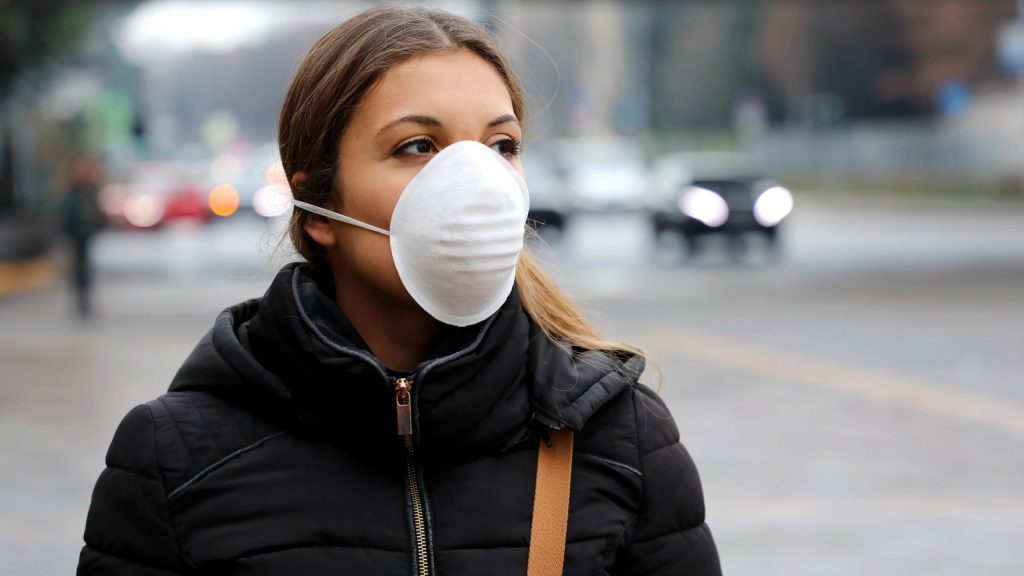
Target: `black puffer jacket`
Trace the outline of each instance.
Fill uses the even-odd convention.
[[[525,315],[515,290],[500,311],[480,325],[444,333],[433,358],[411,374],[391,374],[371,355],[334,302],[329,281],[313,278],[305,266],[289,265],[280,272],[263,298],[241,303],[223,312],[174,378],[169,393],[128,413],[115,435],[88,516],[78,574],[237,574],[522,575],[526,573],[538,440],[546,427],[576,429],[565,574],[720,574],[716,549],[704,519],[704,505],[697,472],[662,401],[636,379],[644,364],[638,356],[616,360],[590,352],[577,359],[547,340]],[[415,449],[407,450],[396,438],[395,378],[412,379]]]

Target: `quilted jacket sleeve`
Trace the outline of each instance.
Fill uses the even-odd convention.
[[[132,410],[119,425],[106,456],[106,468],[101,474],[95,486],[85,528],[85,545],[81,553],[77,572],[78,576],[95,575],[171,576],[188,573],[188,567],[180,558],[175,534],[167,511],[165,490],[157,458],[155,426],[149,408],[143,404]]]
[[[642,502],[637,520],[628,534],[613,573],[622,576],[661,575],[718,576],[721,572],[717,550],[710,530],[705,522],[705,509],[700,479],[693,461],[680,441],[678,430],[666,406],[654,392],[641,384],[635,390],[638,444],[643,482]]]

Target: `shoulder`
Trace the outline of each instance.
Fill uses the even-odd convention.
[[[675,501],[689,508],[692,515],[691,522],[702,522],[704,514],[703,493],[697,469],[691,455],[681,441],[679,429],[664,400],[652,389],[639,383],[633,388],[634,398],[633,403],[637,434],[637,451],[645,477],[645,484],[648,492],[661,492],[667,501]]]
[[[705,522],[706,513],[702,485],[695,462],[681,442],[678,428],[664,400],[653,390],[643,384],[635,383],[596,414],[589,432],[584,427],[581,437],[588,450],[596,450],[606,463],[631,468],[636,479],[633,489],[629,492],[635,516],[623,535],[620,560],[624,573],[645,573],[671,566],[674,573],[720,574],[714,541]]]
[[[641,460],[659,451],[681,448],[678,428],[667,406],[654,390],[643,384],[634,382],[623,390],[594,413],[578,434],[576,444],[581,451],[598,453],[625,463],[640,470],[642,464]]]
[[[663,399],[647,385],[634,383],[599,410],[581,431],[577,445],[585,453],[591,453],[623,463],[635,469],[647,488],[666,489],[676,500],[692,505],[697,516],[703,517],[703,496],[697,469],[689,453],[680,440],[680,434],[676,422]]]
[[[635,438],[633,450],[638,462],[637,468],[643,479],[636,519],[624,535],[623,546],[618,562],[622,573],[635,574],[661,572],[720,575],[721,569],[714,540],[705,521],[706,513],[702,484],[695,463],[681,442],[678,428],[663,399],[648,387],[638,384],[631,388],[629,399],[632,409]]]
[[[636,428],[638,452],[644,456],[680,443],[680,434],[676,423],[668,407],[659,394],[649,387],[643,384],[637,383],[631,389],[634,424]]]
[[[251,450],[272,438],[284,435],[283,431],[262,419],[242,403],[209,393],[193,391],[167,393],[130,411],[121,422],[108,451],[107,466],[115,466],[154,475],[164,480],[166,493],[171,493],[210,467],[243,451]]]
[[[629,443],[638,453],[638,457],[679,442],[680,436],[676,423],[664,401],[653,389],[639,382],[634,382],[597,410],[582,429],[584,436],[613,436],[631,438]]]
[[[80,557],[79,574],[110,573],[151,574],[192,573],[190,562],[182,555],[169,502],[177,490],[248,449],[283,433],[274,431],[239,404],[203,392],[174,392],[135,407],[121,420],[107,453],[106,466],[95,485],[86,523],[85,544]]]

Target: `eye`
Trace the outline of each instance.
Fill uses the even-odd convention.
[[[491,145],[491,148],[500,154],[508,158],[512,158],[519,155],[521,147],[520,141],[511,137],[507,137]]]
[[[400,144],[391,155],[398,157],[403,156],[409,156],[416,157],[428,155],[437,151],[437,148],[431,139],[424,137],[420,137]]]

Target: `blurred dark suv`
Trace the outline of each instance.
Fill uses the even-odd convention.
[[[746,254],[749,236],[761,236],[771,252],[778,254],[778,229],[793,209],[793,197],[790,191],[775,180],[751,174],[741,156],[725,153],[675,154],[661,159],[655,169],[655,177],[660,180],[661,189],[650,212],[651,223],[656,234],[675,231],[683,237],[688,254],[693,255],[702,250],[704,237],[719,235],[726,237],[728,252],[736,259]],[[678,165],[665,164],[674,162]]]

